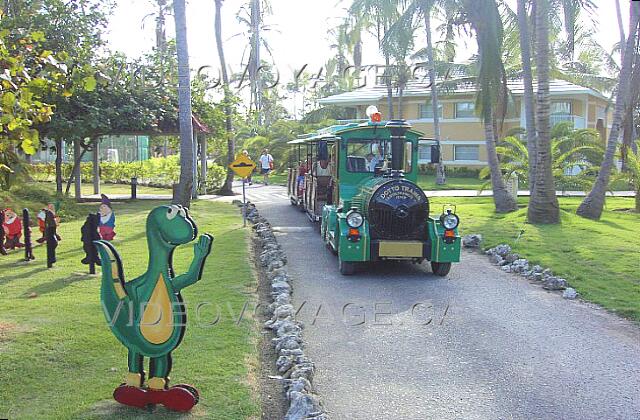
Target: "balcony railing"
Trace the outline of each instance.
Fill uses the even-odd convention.
[[[573,127],[577,129],[581,129],[586,128],[586,122],[584,117],[577,116],[573,115],[559,114],[552,114],[550,117],[551,125],[552,127],[561,122],[567,121],[573,123]]]

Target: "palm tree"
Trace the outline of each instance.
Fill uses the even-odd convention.
[[[190,73],[187,34],[186,12],[185,7],[185,0],[174,0],[174,14],[176,30],[176,44],[178,60],[178,76],[179,80],[178,93],[180,136],[180,162],[181,168],[180,179],[173,198],[174,203],[188,207],[192,196],[194,180],[194,153],[191,99]]]
[[[230,165],[235,159],[235,143],[233,137],[233,127],[231,101],[231,92],[229,88],[229,79],[224,52],[222,36],[222,27],[221,10],[223,0],[215,0],[216,11],[215,20],[215,25],[216,43],[221,69],[221,71],[224,93],[225,133],[227,138],[227,163]],[[233,185],[234,174],[232,170],[228,168],[226,180],[220,191],[221,195],[233,195],[232,183]]]
[[[614,162],[614,158],[617,148],[623,115],[628,104],[631,88],[632,64],[640,19],[640,3],[631,1],[630,6],[630,15],[629,32],[625,47],[619,79],[614,115],[608,141],[604,160],[600,171],[591,191],[578,208],[577,215],[596,220],[600,218],[603,210],[606,192]]]
[[[530,223],[556,224],[560,222],[559,208],[551,166],[551,137],[549,80],[550,58],[549,21],[550,17],[549,0],[538,0],[536,4],[536,55],[538,86],[537,101],[537,113],[536,172],[528,209],[528,219]]]
[[[393,94],[391,60],[391,54],[387,51],[385,52],[382,47],[382,42],[391,25],[397,21],[399,17],[398,8],[398,1],[394,0],[354,0],[348,12],[357,19],[362,20],[363,26],[373,28],[378,41],[379,47],[383,52],[385,60],[385,69],[383,76],[387,90],[387,104],[389,111],[389,119],[394,119]]]
[[[552,129],[551,142],[551,166],[554,179],[556,183],[562,190],[570,189],[577,189],[586,190],[590,189],[593,182],[593,174],[596,173],[601,163],[604,150],[597,131],[592,129],[573,129],[572,123],[564,122],[557,125]],[[530,162],[527,145],[519,138],[518,133],[514,133],[502,140],[496,151],[501,159],[501,168],[507,178],[515,175],[522,179],[526,178],[529,172],[529,166]],[[480,178],[485,180],[490,174],[489,168],[485,167],[480,173]],[[572,173],[579,168],[579,172],[576,176]]]
[[[535,122],[535,112],[533,82],[533,75],[531,63],[531,41],[529,29],[529,21],[527,11],[527,0],[517,0],[517,13],[519,28],[520,47],[522,60],[522,69],[524,89],[524,93],[523,97],[525,112],[525,124],[527,140],[528,157],[529,157],[527,178],[530,191],[535,184],[536,172],[536,160],[537,155],[536,148],[536,138],[537,134]]]
[[[497,6],[494,0],[463,0],[464,10],[471,25],[475,32],[478,45],[479,61],[479,71],[477,79],[478,91],[476,106],[480,112],[484,125],[489,168],[490,168],[494,203],[497,212],[504,213],[517,210],[517,202],[507,191],[499,164],[496,148],[498,117],[496,110],[506,110],[506,99],[507,93],[505,69],[502,60],[503,32],[503,23]]]

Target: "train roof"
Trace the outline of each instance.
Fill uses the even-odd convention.
[[[299,144],[311,143],[323,140],[329,141],[334,140],[339,134],[350,131],[362,128],[375,127],[385,128],[386,122],[374,123],[368,120],[364,119],[362,120],[349,120],[341,124],[334,125],[320,129],[316,132],[298,136],[300,137],[287,143],[292,145]],[[415,130],[408,130],[411,132],[421,137],[422,133]]]

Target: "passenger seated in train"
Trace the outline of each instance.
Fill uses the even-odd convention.
[[[314,163],[313,174],[316,176],[331,176],[331,161],[329,156],[329,159],[325,160],[320,160]]]
[[[298,194],[301,195],[304,189],[304,182],[305,176],[309,171],[311,164],[311,155],[307,156],[307,160],[305,162],[301,162],[299,167],[298,169],[297,186]]]

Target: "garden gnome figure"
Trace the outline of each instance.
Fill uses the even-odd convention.
[[[47,267],[51,269],[56,261],[56,249],[58,245],[57,233],[56,232],[57,226],[54,214],[51,211],[47,210],[45,212],[45,236],[47,245]]]
[[[198,233],[195,221],[190,217],[187,208],[176,205],[158,207],[151,211],[146,221],[146,233],[149,251],[149,262],[147,271],[139,277],[126,281],[120,256],[112,244],[104,240],[96,241],[102,265],[101,301],[105,317],[113,334],[128,350],[128,372],[125,382],[116,388],[113,395],[115,400],[124,405],[141,408],[161,404],[170,410],[184,412],[194,407],[199,401],[198,391],[192,386],[181,384],[170,386],[169,375],[172,369],[172,353],[183,339],[186,327],[186,308],[181,296],[182,290],[198,282],[202,277],[205,262],[211,251],[213,236],[206,234],[200,236],[193,247],[194,257],[187,272],[176,276],[172,264],[172,254],[177,247],[196,240]],[[148,375],[144,367],[144,357],[150,359]]]
[[[33,253],[33,249],[31,237],[30,215],[28,209],[23,209],[23,224],[24,234],[25,252],[25,256],[24,260],[28,262],[35,259]]]
[[[115,215],[112,209],[111,201],[106,195],[102,194],[102,203],[99,209],[100,218],[99,223],[99,231],[100,235],[103,240],[112,241],[116,235],[115,230]]]
[[[100,265],[100,261],[98,255],[94,242],[101,239],[98,230],[100,214],[90,213],[87,218],[81,229],[81,239],[83,243],[83,249],[86,255],[81,261],[84,264],[89,264],[90,274],[95,274],[95,265]]]
[[[3,223],[3,227],[6,239],[5,246],[6,249],[11,250],[24,247],[24,245],[20,241],[22,234],[22,223],[20,219],[14,211],[9,208],[4,210],[5,218]]]
[[[45,233],[45,225],[46,209],[53,213],[58,228],[60,224],[60,218],[57,214],[57,206],[52,203],[49,203],[46,208],[44,208],[38,213],[37,217],[38,221],[39,229],[42,235],[37,241],[37,242],[41,244],[46,242]],[[62,241],[60,235],[56,233],[56,237],[58,241]]]
[[[4,211],[0,210],[0,255],[7,255],[7,253],[4,247],[5,237],[5,233],[4,229],[2,225],[4,224],[4,220],[5,214],[4,216]]]

